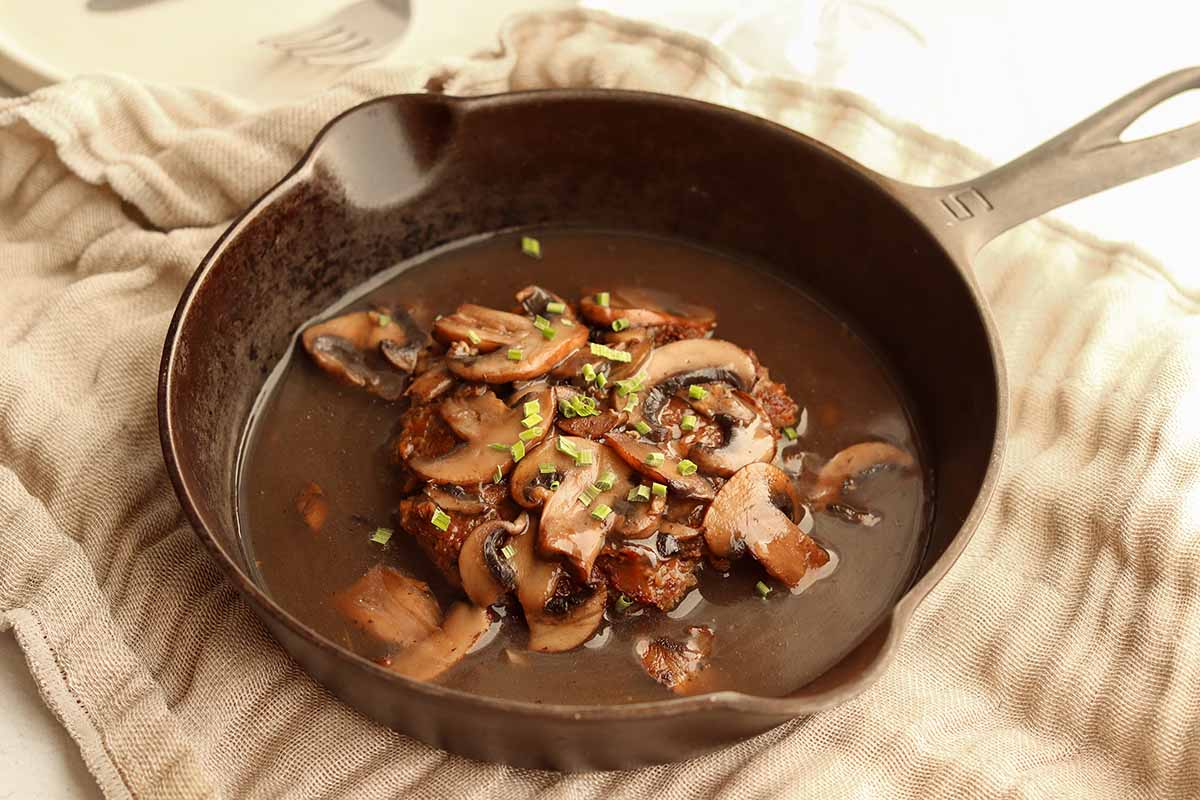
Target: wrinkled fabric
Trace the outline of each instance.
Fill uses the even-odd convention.
[[[107,797],[439,797],[658,798],[798,796],[852,798],[1190,798],[1200,794],[1200,326],[1196,300],[1175,289],[1167,266],[1047,221],[1026,224],[985,249],[976,265],[1000,328],[1012,390],[1011,438],[1001,481],[986,518],[960,561],[919,610],[893,666],[873,688],[851,702],[697,760],[631,772],[558,775],[474,762],[438,751],[367,721],[310,680],[267,635],[189,529],[163,470],[155,414],[156,370],[168,321],[190,272],[233,216],[285,173],[323,123],[343,109],[379,94],[432,88],[465,95],[538,87],[626,87],[674,93],[739,107],[800,130],[891,176],[924,185],[962,180],[987,166],[966,149],[886,118],[861,98],[753,75],[697,39],[597,14],[574,11],[521,16],[506,26],[498,52],[443,65],[361,70],[310,102],[262,111],[211,93],[142,85],[116,77],[83,78],[0,104],[0,626],[14,629],[45,700],[67,728]]]

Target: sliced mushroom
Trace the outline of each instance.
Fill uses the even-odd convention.
[[[301,337],[302,345],[320,368],[351,385],[364,388],[386,400],[396,400],[405,389],[406,377],[391,367],[410,373],[415,366],[418,354],[428,344],[429,338],[403,309],[393,308],[348,313],[316,324],[305,330]],[[383,356],[379,364],[372,364],[371,355],[377,353]]]
[[[539,286],[531,285],[523,288],[516,293],[516,300],[527,314],[544,317],[552,322],[556,322],[556,317],[566,318],[574,322],[576,318],[574,310],[562,297]],[[563,311],[550,311],[547,306],[551,303],[562,303]]]
[[[747,352],[729,342],[711,339],[690,339],[676,342],[654,349],[643,369],[642,390],[640,399],[630,411],[630,425],[643,420],[652,427],[651,438],[663,440],[667,432],[659,426],[658,415],[677,390],[698,383],[727,382],[744,391],[752,387],[755,375],[754,362]],[[621,398],[619,391],[614,390],[613,406],[623,411],[630,404],[628,398]]]
[[[611,409],[604,401],[597,405],[597,414],[586,416],[570,416],[560,413],[557,423],[558,428],[571,436],[598,439],[606,432],[623,424],[627,418],[627,414]],[[570,386],[558,386],[555,390],[555,396],[561,410],[563,404],[584,394]]]
[[[712,309],[687,302],[669,293],[652,289],[630,287],[609,291],[608,306],[601,306],[597,301],[598,291],[588,290],[580,300],[580,313],[593,324],[608,327],[617,319],[626,319],[631,326],[644,327],[665,327],[682,329],[675,338],[704,336],[716,326],[716,315]]]
[[[525,416],[522,403],[510,409],[489,390],[477,396],[453,396],[442,401],[441,416],[465,440],[448,453],[435,458],[415,456],[408,460],[408,466],[424,479],[439,483],[465,485],[492,480],[498,468],[503,475],[514,465],[511,451],[490,445],[512,445],[521,441],[526,452],[536,447],[553,427],[555,412],[552,390],[546,390],[537,397],[543,422],[529,430],[521,423]]]
[[[603,586],[598,587],[591,596],[562,613],[557,614],[550,610],[563,576],[563,567],[560,563],[543,559],[537,554],[535,526],[531,525],[529,529],[511,542],[515,551],[513,559],[517,573],[517,598],[524,612],[530,632],[529,647],[533,650],[543,652],[562,652],[580,646],[595,633],[603,617],[607,594]]]
[[[639,640],[635,646],[635,651],[645,670],[649,676],[675,693],[684,695],[692,693],[696,687],[696,680],[700,673],[707,668],[714,640],[714,633],[708,627],[691,627],[687,629],[688,637],[685,642],[666,637]]]
[[[407,576],[391,567],[377,564],[350,586],[333,596],[333,604],[345,617],[378,639],[401,646],[407,646],[423,640],[440,626],[442,619],[439,604],[426,583]]]
[[[424,487],[423,493],[444,511],[469,515],[481,515],[493,510],[503,501],[507,494],[505,487],[491,482],[486,482],[470,488],[451,484],[429,484]]]
[[[605,543],[607,535],[616,520],[611,512],[600,520],[593,512],[603,501],[598,497],[586,504],[580,501],[585,491],[589,491],[600,475],[600,458],[594,458],[592,465],[574,467],[567,470],[559,488],[545,500],[540,523],[539,550],[543,556],[562,559],[578,580],[584,583],[588,580],[595,560]]]
[[[720,490],[704,516],[705,537],[710,553],[718,559],[736,559],[746,547],[769,573],[791,588],[800,587],[805,574],[811,569],[825,566],[830,555],[796,525],[803,511],[799,494],[786,474],[771,464],[753,463],[736,473]]]
[[[488,630],[492,622],[486,609],[460,602],[453,605],[447,614],[444,624],[430,633],[427,637],[391,656],[385,665],[392,671],[415,680],[429,681],[440,675],[463,659],[477,642]]]
[[[320,486],[314,482],[309,482],[298,494],[295,502],[297,510],[304,520],[306,525],[315,533],[320,531],[326,520],[329,508],[329,504]]]
[[[686,497],[698,499],[712,499],[715,495],[715,488],[712,482],[699,474],[683,475],[679,472],[679,464],[682,459],[665,447],[638,440],[625,433],[611,432],[605,435],[604,441],[631,467],[651,480],[664,484],[672,491]],[[649,462],[652,453],[662,455],[663,459],[661,464],[656,465]]]
[[[445,394],[454,386],[456,379],[443,362],[438,362],[428,368],[413,379],[406,392],[416,403],[429,403]]]
[[[906,468],[913,466],[914,460],[910,454],[888,443],[876,441],[855,444],[840,451],[822,467],[809,496],[809,502],[815,510],[820,510],[839,501],[847,490],[852,489],[856,483],[878,470],[891,467]]]
[[[547,339],[530,318],[471,304],[463,304],[454,314],[442,318],[435,323],[434,330],[440,340],[468,344],[479,353],[449,358],[447,363],[451,372],[465,380],[499,383],[527,380],[543,375],[587,341],[587,327],[577,324],[571,326],[553,325],[553,338]]]
[[[712,419],[720,426],[724,441],[718,446],[698,444],[688,449],[688,458],[697,464],[701,472],[727,478],[749,463],[772,461],[776,451],[776,433],[770,421],[751,395],[721,383],[704,384],[707,393],[703,398],[690,400],[693,408]]]
[[[486,521],[476,527],[464,543],[458,559],[458,566],[463,589],[476,606],[486,607],[498,602],[506,593],[515,589],[517,573],[512,563],[501,551],[510,538],[522,534],[529,526],[529,516],[523,513],[514,523],[498,519]]]

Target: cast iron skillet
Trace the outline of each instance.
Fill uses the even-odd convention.
[[[195,530],[276,638],[311,674],[350,704],[383,723],[437,746],[482,759],[564,770],[627,768],[692,756],[843,702],[869,686],[886,668],[915,609],[963,550],[996,483],[1006,436],[1007,392],[995,328],[969,268],[969,256],[1000,232],[1066,202],[1189,160],[1200,153],[1200,123],[1127,144],[1117,137],[1147,109],[1200,83],[1200,67],[1159,78],[1009,165],[959,185],[920,188],[884,178],[812,139],[742,112],[673,97],[618,91],[545,91],[466,99],[432,95],[388,96],[351,109],[325,127],[299,164],[236,221],[207,254],[182,297],[166,338],[158,388],[161,436],[168,473]],[[296,326],[378,271],[439,245],[471,235],[526,225],[587,225],[677,236],[772,264],[850,318],[875,341],[906,382],[936,477],[937,504],[927,552],[911,588],[854,650],[818,679],[783,699],[732,692],[619,706],[544,705],[480,697],[399,677],[321,637],[279,607],[249,576],[235,523],[235,459],[244,422],[267,373],[288,348]]]

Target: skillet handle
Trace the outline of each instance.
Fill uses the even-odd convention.
[[[1118,138],[1139,117],[1171,97],[1200,87],[1200,66],[1168,74],[1138,89],[1024,155],[974,179],[934,189],[906,186],[899,192],[911,201],[916,212],[948,245],[962,247],[969,257],[1002,232],[1067,203],[1200,157],[1200,122],[1139,140],[1123,142]]]

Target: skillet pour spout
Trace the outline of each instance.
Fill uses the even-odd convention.
[[[180,301],[166,338],[158,383],[160,433],[168,474],[198,536],[279,642],[318,680],[366,715],[431,744],[479,759],[558,770],[621,769],[688,758],[756,734],[796,717],[836,706],[863,691],[888,667],[917,607],[957,559],[980,520],[997,480],[1006,436],[1007,394],[996,329],[968,265],[972,254],[1003,230],[1067,202],[1200,156],[1200,123],[1127,144],[1118,137],[1136,118],[1171,96],[1200,86],[1200,67],[1151,82],[1020,159],[970,181],[936,189],[895,182],[796,132],[734,110],[674,97],[623,91],[544,91],[475,98],[398,94],[345,111],[325,127],[297,166],[232,224],[205,257]],[[785,697],[760,697],[732,691],[624,705],[541,704],[483,697],[392,673],[326,639],[284,610],[256,580],[238,536],[235,503],[240,436],[271,367],[295,345],[294,330],[348,291],[386,269],[444,244],[514,227],[549,225],[615,229],[680,238],[770,264],[783,277],[806,287],[875,341],[902,378],[925,438],[938,492],[926,550],[908,590],[885,616],[864,626],[862,639],[820,677]],[[779,631],[780,636],[812,636],[807,631]],[[937,313],[912,315],[918,305]]]

